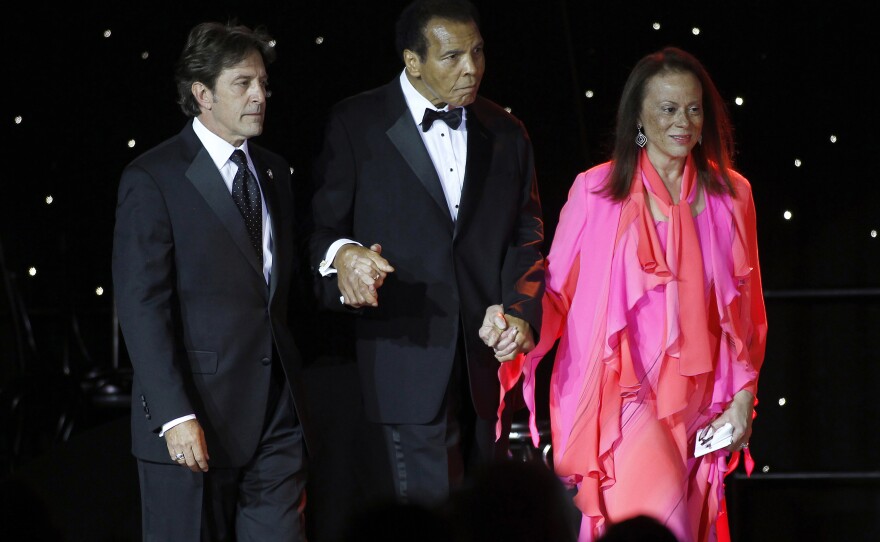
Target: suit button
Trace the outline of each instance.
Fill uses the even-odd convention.
[[[149,414],[147,414],[146,417],[147,420],[150,420],[151,419],[151,415]]]
[[[267,358],[263,358],[261,361],[262,365],[267,366],[271,365],[271,359]]]

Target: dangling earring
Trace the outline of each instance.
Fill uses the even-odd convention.
[[[636,144],[641,148],[644,148],[647,142],[647,138],[642,132],[642,124],[637,124],[638,133],[635,139]]]
[[[698,137],[698,144],[702,145],[700,144],[702,144],[703,137],[702,139],[702,135],[701,133]]]

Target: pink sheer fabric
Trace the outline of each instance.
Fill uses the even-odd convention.
[[[749,181],[732,171],[737,198],[707,194],[705,209],[692,221],[689,208],[697,194],[685,181],[679,205],[660,205],[670,220],[655,223],[646,204],[646,190],[652,190],[649,176],[641,173],[628,200],[616,203],[596,194],[611,167],[607,162],[577,176],[561,214],[547,262],[547,282],[540,342],[534,351],[499,372],[503,389],[510,389],[521,369],[533,440],[538,445],[535,418],[535,371],[539,362],[559,340],[550,385],[550,410],[554,468],[562,480],[578,489],[574,499],[583,516],[579,541],[593,541],[604,532],[606,523],[644,512],[663,520],[682,541],[716,540],[716,520],[723,511],[723,478],[729,466],[723,450],[695,459],[693,455],[695,433],[722,412],[741,388],[755,393],[766,339],[766,322],[758,263],[754,210]],[[692,235],[687,248],[681,244],[682,235]],[[689,288],[681,288],[683,276],[689,279]],[[677,220],[691,222],[687,232]]]

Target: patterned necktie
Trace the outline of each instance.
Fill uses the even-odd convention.
[[[253,246],[258,256],[260,264],[262,264],[262,204],[260,190],[257,180],[248,168],[245,153],[237,148],[229,159],[238,166],[232,185],[232,197],[243,217]]]
[[[457,129],[460,125],[462,121],[462,108],[458,107],[448,111],[438,111],[428,108],[426,108],[421,124],[423,132],[427,132],[432,126],[435,120],[443,120],[451,129]]]

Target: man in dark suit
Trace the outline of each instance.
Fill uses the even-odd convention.
[[[367,418],[383,430],[394,490],[398,499],[434,503],[442,501],[472,467],[506,456],[511,409],[501,415],[500,439],[495,440],[500,400],[499,364],[533,347],[540,321],[544,274],[542,250],[543,225],[530,141],[523,124],[499,106],[477,95],[484,68],[483,43],[475,7],[461,0],[431,0],[414,2],[402,12],[397,23],[397,48],[406,67],[388,84],[339,102],[331,111],[323,150],[315,166],[317,186],[313,199],[314,230],[310,243],[312,265],[321,276],[319,293],[325,306],[356,312],[356,352]],[[450,116],[436,122],[428,115]]]
[[[300,374],[301,359],[288,325],[288,300],[296,262],[290,168],[283,158],[248,141],[262,132],[267,98],[267,65],[275,56],[266,32],[232,24],[204,23],[193,28],[180,57],[176,75],[180,107],[192,120],[176,135],[135,159],[123,172],[119,188],[113,248],[113,275],[120,325],[134,369],[132,445],[139,466],[144,541],[246,540],[263,541],[302,540],[307,424]]]

